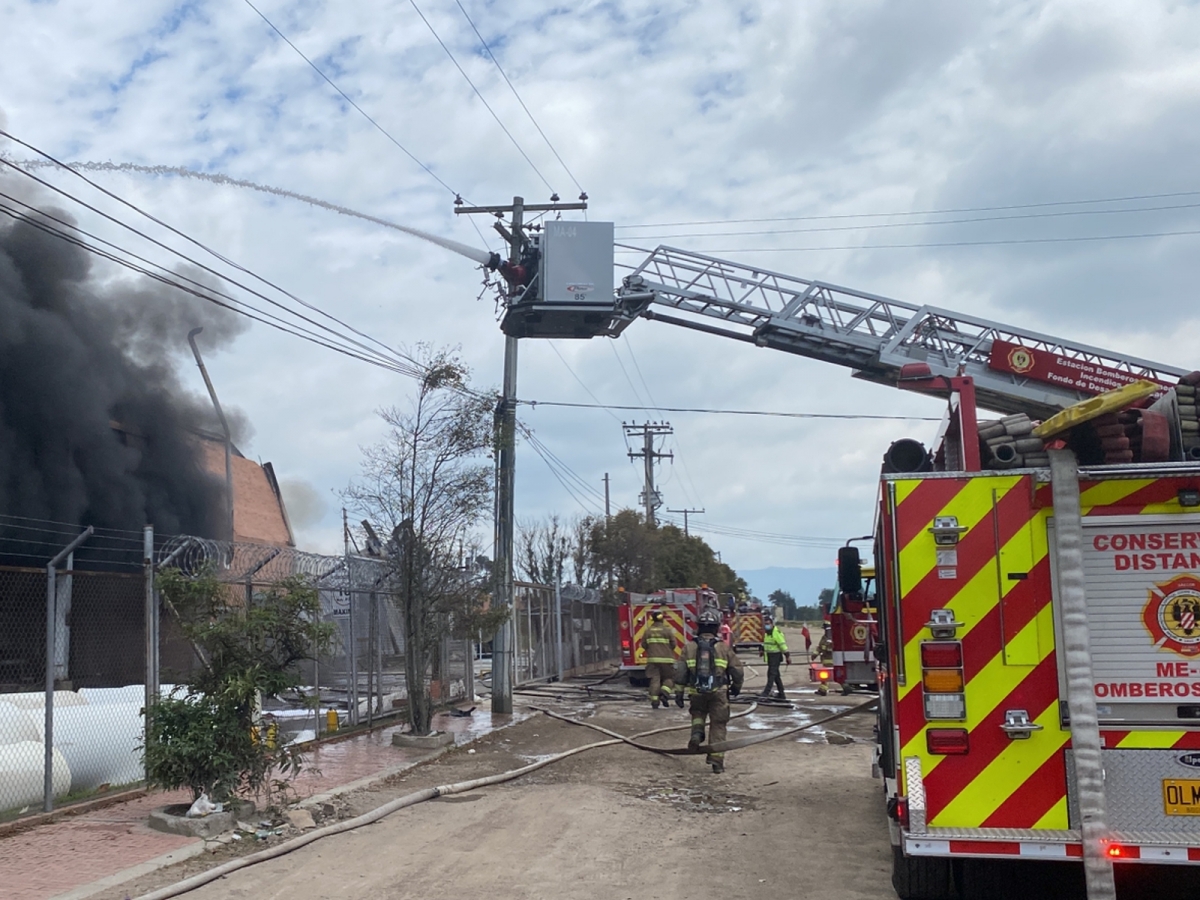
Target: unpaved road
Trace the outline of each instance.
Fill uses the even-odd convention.
[[[581,754],[507,784],[431,801],[396,813],[374,825],[323,840],[278,859],[242,870],[187,895],[194,900],[272,900],[424,898],[681,900],[700,897],[820,897],[824,900],[877,900],[890,897],[890,853],[880,783],[870,778],[872,714],[858,713],[831,726],[860,739],[851,745],[829,746],[820,733],[770,742],[730,753],[725,775],[713,775],[700,757],[667,758],[626,747],[607,747]],[[360,813],[413,790],[514,768],[551,753],[604,739],[593,731],[538,715],[464,748],[460,748],[385,785],[347,797],[349,814]],[[652,711],[646,704],[561,702],[546,705],[629,734],[687,721],[686,710]],[[730,737],[796,724],[848,705],[842,697],[815,698],[805,688],[799,713],[765,710],[731,723]],[[198,860],[99,895],[106,900],[121,900],[177,880],[206,864]],[[682,746],[685,731],[655,738],[665,746]],[[799,685],[806,668],[793,665],[786,679]],[[747,688],[762,684],[762,671]]]

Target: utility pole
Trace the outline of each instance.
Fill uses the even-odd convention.
[[[685,536],[690,536],[689,527],[689,514],[704,514],[706,509],[669,509],[668,507],[667,512],[671,513],[682,514],[684,518],[685,532]]]
[[[642,459],[644,464],[644,490],[639,499],[643,502],[647,526],[655,527],[655,512],[662,503],[661,497],[654,488],[654,464],[656,460],[667,458],[673,459],[673,453],[665,453],[655,450],[654,438],[673,434],[673,429],[669,423],[622,424],[627,437],[642,436],[642,450],[628,453],[630,459]]]
[[[498,450],[497,459],[494,541],[494,582],[493,601],[498,607],[511,607],[513,599],[513,554],[518,338],[506,335],[502,395],[495,412],[494,423]],[[494,227],[510,245],[510,265],[519,266],[528,241],[523,218],[526,212],[547,212],[588,208],[586,202],[567,204],[558,203],[554,194],[552,204],[526,204],[522,197],[514,197],[511,205],[470,207],[463,204],[461,198],[455,198],[455,214],[491,214],[497,217]],[[512,682],[515,636],[511,617],[498,629],[493,641],[492,692],[492,713],[511,714],[513,709]],[[524,285],[509,285],[509,300],[523,293]],[[510,227],[506,229],[501,221],[507,212],[510,216]]]

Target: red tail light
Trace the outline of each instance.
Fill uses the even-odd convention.
[[[830,672],[826,669],[823,669],[818,672],[818,677],[820,681],[825,681],[829,680],[830,676]]]
[[[927,641],[921,643],[920,649],[921,657],[921,664],[923,668],[951,669],[962,668],[963,664],[962,644],[958,641]]]
[[[622,639],[621,642],[622,650],[627,651],[630,649],[631,643],[630,639]]]
[[[968,732],[964,729],[928,729],[926,733],[927,743],[927,750],[930,754],[949,755],[965,755],[969,753],[969,741]]]

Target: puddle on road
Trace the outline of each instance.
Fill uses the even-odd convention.
[[[701,813],[728,813],[754,809],[755,798],[747,796],[717,791],[678,787],[655,787],[631,794],[640,799],[669,805],[680,810]]]

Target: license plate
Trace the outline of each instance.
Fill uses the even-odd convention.
[[[1173,816],[1200,816],[1200,779],[1164,779],[1162,783],[1165,814]]]

